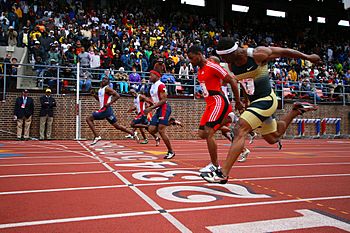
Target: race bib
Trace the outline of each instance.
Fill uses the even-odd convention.
[[[245,79],[241,81],[240,81],[243,87],[248,95],[253,95],[255,91],[254,80],[252,79]]]
[[[204,98],[208,97],[209,95],[209,93],[204,82],[201,82],[200,85],[203,91],[203,94]]]

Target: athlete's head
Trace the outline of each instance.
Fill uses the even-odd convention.
[[[101,81],[101,86],[103,87],[109,84],[109,78],[108,77],[104,77]]]
[[[189,59],[193,66],[197,66],[203,62],[204,60],[202,49],[198,46],[194,45],[190,47],[187,52],[188,56]]]
[[[237,59],[239,58],[237,56],[238,52],[242,49],[237,45],[239,44],[235,42],[233,38],[225,37],[224,37],[220,39],[217,46],[216,52],[224,61],[228,63],[232,63]]]
[[[220,59],[216,56],[210,56],[208,59],[208,60],[217,64],[220,64]]]
[[[138,96],[137,95],[137,93],[135,89],[130,89],[130,94],[134,97]]]
[[[157,82],[161,77],[161,74],[158,72],[154,70],[151,70],[150,73],[150,81],[153,83]]]

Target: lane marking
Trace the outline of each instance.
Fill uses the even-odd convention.
[[[42,166],[59,165],[76,165],[93,164],[100,164],[100,162],[68,162],[66,163],[35,163],[29,164],[31,163],[17,164],[0,164],[0,167],[6,167],[23,166]]]
[[[129,182],[129,181],[116,171],[109,165],[106,163],[98,156],[79,141],[78,142],[79,144],[91,154],[99,160],[108,170],[112,171],[113,174],[127,185],[137,194],[153,208],[159,212],[159,210],[165,210],[160,206],[154,201],[135,186],[130,186],[133,184]],[[169,213],[167,212],[163,212],[163,211],[159,213],[164,217],[181,232],[182,232],[188,233],[193,232],[184,225]]]
[[[71,191],[90,190],[101,189],[118,188],[127,187],[127,185],[123,184],[125,185],[118,185],[100,186],[90,186],[86,187],[70,188],[64,188],[50,189],[34,190],[18,191],[0,192],[0,195],[13,195],[22,194],[39,193],[54,192]]]
[[[53,173],[46,173],[30,174],[26,174],[8,175],[0,175],[0,178],[6,178],[23,177],[29,177],[46,176],[51,176],[68,175],[73,175],[90,174],[108,173],[110,172],[104,170],[102,171],[91,171],[75,172],[71,172]]]
[[[61,159],[68,158],[86,158],[86,156],[66,156],[62,155],[64,156],[39,156],[23,157],[18,157],[4,158],[0,158],[0,162],[2,160],[6,160],[23,159],[59,159],[63,158]],[[33,154],[37,154],[39,152],[33,152]],[[27,154],[27,152],[24,153]],[[47,153],[46,151],[45,153]],[[66,153],[65,151],[64,153]]]
[[[132,184],[127,180],[124,177],[120,176],[122,180],[127,184],[123,185],[99,186],[76,187],[70,188],[58,188],[50,189],[30,190],[26,190],[8,191],[0,192],[0,195],[15,195],[33,193],[59,192],[64,191],[69,191],[90,190],[99,189],[118,188],[122,188],[128,185],[132,185],[136,187],[153,186],[163,186],[167,185],[186,184],[195,184],[200,183],[206,184],[206,182],[201,180],[199,181],[192,181],[164,182]],[[34,174],[10,175],[0,176],[0,178],[31,176],[45,176],[68,175],[91,174],[112,173],[116,172],[109,169],[109,171],[102,171],[80,172],[54,173]],[[309,177],[305,176],[298,176],[298,178],[312,178],[317,177],[313,175]],[[256,180],[268,180],[272,178],[270,177],[262,178],[260,177]],[[295,198],[293,195],[287,194],[285,195],[291,198]],[[241,181],[247,184],[251,183],[246,181],[242,180]],[[266,190],[270,190],[268,187],[262,187]],[[250,178],[247,180],[252,180],[255,178]],[[319,176],[323,177],[326,175],[321,175]],[[270,191],[276,192],[276,190],[272,190]],[[332,173],[330,176],[334,176]],[[344,174],[349,176],[350,174]],[[120,173],[117,177],[119,178]],[[323,206],[322,204],[319,205]],[[283,178],[284,177],[278,177]],[[305,201],[308,202],[310,201]]]
[[[61,223],[76,222],[94,220],[106,219],[117,218],[127,217],[142,216],[150,215],[159,214],[159,211],[144,211],[142,212],[136,212],[126,213],[116,214],[100,215],[90,216],[80,217],[66,218],[60,219],[44,220],[36,221],[24,222],[12,223],[4,224],[0,224],[0,229],[19,227],[40,225],[53,224]]]
[[[138,216],[144,216],[158,214],[162,214],[158,209],[153,211],[133,212],[125,213],[102,215],[86,216],[69,218],[55,219],[48,220],[30,221],[24,222],[10,223],[0,224],[0,229],[19,227],[41,225],[48,224],[52,224],[74,222],[78,222],[82,221],[95,220],[116,218]],[[196,211],[217,209],[232,208],[236,208],[250,206],[268,205],[279,204],[293,203],[298,202],[303,202],[307,200],[313,201],[316,200],[327,200],[346,199],[350,198],[350,196],[333,196],[331,197],[324,197],[314,198],[295,200],[286,200],[263,202],[246,203],[238,204],[221,205],[213,206],[209,206],[186,208],[165,210],[169,213],[179,213],[183,212]]]
[[[311,201],[321,201],[330,200],[345,199],[349,199],[350,195],[346,196],[341,196],[321,197],[311,198],[287,200],[272,201],[262,202],[245,203],[235,204],[231,204],[221,205],[211,206],[193,207],[176,209],[166,210],[170,213],[177,212],[175,213],[182,212],[195,211],[206,210],[217,209],[232,208],[245,207],[250,206],[271,205],[282,204],[293,203],[304,202],[308,200]]]

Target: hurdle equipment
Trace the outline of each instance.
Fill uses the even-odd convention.
[[[335,134],[329,135],[328,136],[334,137],[338,137],[340,136],[341,126],[341,118],[323,118],[321,124],[321,133],[322,137],[327,137],[326,131],[327,125],[327,124],[331,124],[335,125]]]
[[[298,125],[298,133],[297,138],[300,138],[305,137],[305,124],[314,124],[315,126],[315,135],[310,137],[314,138],[318,138],[320,137],[321,123],[321,119],[317,118],[313,119],[314,118],[309,119],[305,119],[297,118],[295,119],[291,122]]]

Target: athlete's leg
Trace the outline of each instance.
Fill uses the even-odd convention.
[[[154,125],[150,125],[148,128],[148,132],[153,135],[155,135],[158,131],[158,126]]]
[[[173,152],[173,150],[169,139],[166,133],[166,130],[167,126],[162,124],[160,124],[159,123],[158,128],[159,133],[163,140],[168,150],[168,152]]]
[[[208,152],[209,152],[212,164],[217,167],[219,166],[217,155],[217,144],[215,138],[215,136],[216,130],[215,130],[212,128],[206,127],[208,132],[206,140],[207,144]]]
[[[133,135],[134,135],[134,132],[129,130],[123,126],[120,125],[116,122],[112,124],[116,129],[127,133]]]
[[[250,125],[244,119],[240,118],[234,129],[235,136],[230,148],[226,159],[225,162],[222,167],[222,173],[226,176],[228,176],[231,169],[234,163],[237,159],[238,157],[241,153],[244,147],[245,142],[245,138],[246,136],[252,129]]]
[[[145,139],[146,141],[147,137],[143,129],[144,128],[141,128],[139,129],[144,140]]]
[[[86,118],[86,121],[88,125],[92,131],[94,135],[95,138],[99,136],[98,135],[95,128],[94,124],[93,120],[94,122],[94,117],[92,116],[90,116]]]
[[[317,107],[311,104],[307,103],[297,103],[299,102],[295,103],[293,109],[288,113],[279,121],[277,123],[277,129],[273,132],[262,136],[269,144],[273,144],[279,142],[281,137],[283,136],[287,129],[290,124],[295,117],[304,113],[304,112],[317,110]]]

